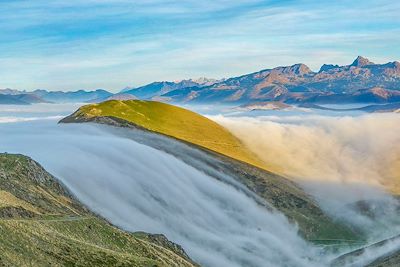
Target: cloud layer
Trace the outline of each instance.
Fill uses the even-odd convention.
[[[400,164],[400,137],[398,133],[400,122],[400,116],[392,114],[375,114],[356,117],[325,117],[319,116],[285,117],[235,118],[215,117],[214,119],[232,131],[250,148],[261,158],[275,169],[297,179],[315,180],[329,182],[338,181],[348,183],[355,183],[360,182],[375,185],[385,185],[393,182],[394,167]]]
[[[354,224],[366,230],[373,237],[381,236],[383,231],[389,236],[399,231],[398,222],[398,203],[386,193],[385,189],[399,193],[400,171],[400,137],[399,133],[400,117],[396,114],[370,114],[354,117],[349,116],[337,117],[312,115],[250,118],[246,117],[237,118],[218,116],[211,117],[232,131],[246,145],[275,171],[285,175],[298,182],[317,199],[326,212],[334,216]],[[368,217],[359,210],[359,204],[367,202],[370,207],[379,206],[375,211],[375,218]]]

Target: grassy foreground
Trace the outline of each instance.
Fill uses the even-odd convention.
[[[56,179],[49,174],[38,164],[29,158],[21,155],[0,154],[0,266],[197,266],[188,257],[181,247],[169,241],[163,235],[154,235],[143,233],[128,233],[120,230],[90,212],[73,198],[69,194]]]
[[[112,100],[96,104],[86,105],[80,108],[73,114],[60,121],[63,122],[85,121],[98,117],[111,117],[124,120],[142,128],[188,142],[233,158],[259,167],[263,167],[262,162],[251,152],[234,136],[227,130],[215,122],[200,115],[194,112],[172,105],[154,101],[131,100],[123,101]]]

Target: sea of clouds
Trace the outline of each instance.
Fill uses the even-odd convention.
[[[57,111],[56,105],[51,105],[51,110],[47,113],[47,105],[35,106],[22,110],[0,106],[0,152],[27,154],[36,160],[60,180],[87,206],[121,228],[131,231],[142,231],[165,234],[169,239],[180,244],[194,260],[205,266],[325,266],[334,255],[321,254],[321,249],[305,242],[297,233],[297,228],[278,212],[267,210],[242,191],[223,180],[216,180],[203,172],[208,166],[190,166],[172,155],[137,142],[129,136],[136,133],[127,131],[123,134],[118,134],[109,127],[91,124],[57,124],[58,118],[72,112],[76,108],[63,106]],[[354,117],[301,116],[227,117],[222,115],[210,117],[229,129],[258,156],[278,171],[296,181],[319,202],[324,209],[333,216],[366,231],[371,243],[400,233],[397,201],[385,191],[385,186],[392,185],[398,174],[396,167],[399,160],[399,137],[396,133],[400,118],[392,115],[373,114]],[[389,250],[382,249],[369,251],[360,261],[368,262]],[[370,205],[373,217],[361,213],[357,207],[361,200]],[[398,248],[399,243],[390,243],[391,250]],[[171,145],[175,150],[178,144],[171,141]]]
[[[114,134],[105,126],[86,124],[57,124],[57,120],[44,116],[40,119],[17,121],[13,120],[0,123],[0,151],[11,153],[20,153],[31,156],[65,184],[84,204],[116,225],[126,230],[165,234],[169,239],[181,245],[193,259],[205,266],[320,266],[323,260],[318,257],[319,249],[310,246],[298,235],[296,226],[289,223],[283,215],[266,209],[258,205],[253,199],[234,187],[210,177],[200,170],[188,165],[169,154],[136,142],[130,138]]]

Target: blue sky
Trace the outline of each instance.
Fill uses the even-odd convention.
[[[300,0],[296,1],[222,0],[57,0],[0,0],[0,88],[67,90],[103,88],[113,91],[117,91],[127,86],[137,86],[154,81],[193,78],[204,76],[212,78],[230,77],[282,65],[290,65],[301,62],[316,70],[324,63],[349,64],[358,54],[378,63],[400,60],[400,1],[363,0],[343,1],[322,1]]]

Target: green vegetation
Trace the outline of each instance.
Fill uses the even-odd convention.
[[[201,147],[259,167],[263,167],[261,161],[246,148],[239,140],[223,127],[211,120],[194,112],[175,106],[159,102],[151,101],[132,100],[122,101],[113,100],[95,104],[85,105],[71,115],[60,122],[71,122],[90,121],[100,117],[110,117],[124,120],[141,128],[166,135]]]
[[[143,233],[128,233],[118,229],[90,212],[72,197],[61,185],[56,179],[49,174],[38,164],[29,158],[21,155],[0,154],[0,266],[197,266],[188,257],[179,245],[174,244],[161,235],[154,235]]]

